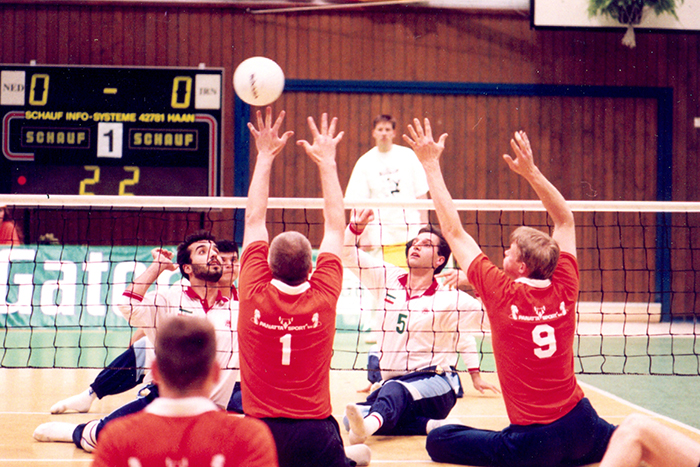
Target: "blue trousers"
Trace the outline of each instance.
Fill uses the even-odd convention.
[[[369,413],[374,412],[379,413],[383,419],[383,426],[374,434],[379,435],[425,435],[427,422],[431,419],[446,419],[456,402],[456,390],[459,386],[459,376],[455,373],[446,373],[439,375],[433,371],[419,371],[388,380],[380,388],[369,395],[366,401],[358,404],[363,411],[365,416]]]
[[[426,440],[426,448],[432,460],[438,462],[477,466],[510,467],[540,467],[579,466],[599,462],[604,454],[615,427],[599,417],[587,398],[583,398],[569,413],[552,423],[544,425],[511,425],[501,431],[482,430],[464,426],[450,425],[437,428],[431,431]]]
[[[114,395],[122,393],[135,387],[143,382],[146,370],[145,366],[147,337],[140,339],[112,361],[100,372],[91,385],[90,385],[96,396],[100,399],[108,395]]]

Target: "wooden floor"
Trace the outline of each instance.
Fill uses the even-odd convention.
[[[92,456],[75,447],[70,443],[39,443],[32,438],[32,432],[39,424],[50,421],[83,422],[100,417],[135,397],[135,390],[95,402],[89,414],[49,415],[49,408],[54,402],[84,390],[97,374],[98,370],[24,369],[0,369],[0,430],[0,467],[11,466],[30,467],[56,465],[68,467],[89,465]],[[373,454],[372,465],[392,467],[432,464],[425,450],[425,437],[372,437],[368,442]],[[451,415],[472,426],[491,429],[501,429],[508,424],[501,395],[480,395],[470,385],[465,387],[466,393],[464,398],[459,400]],[[362,400],[364,395],[356,391],[365,386],[365,373],[357,371],[333,371],[331,381],[332,385],[334,414],[340,421],[346,404]],[[628,413],[643,410],[589,386],[584,386],[584,390],[599,414],[612,423],[618,424]],[[660,417],[666,423],[700,442],[700,431],[691,428]],[[491,373],[483,375],[494,383],[496,376]],[[346,443],[348,436],[342,431]]]

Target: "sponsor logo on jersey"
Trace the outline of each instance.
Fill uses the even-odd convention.
[[[254,325],[273,330],[286,331],[300,331],[317,328],[321,325],[318,312],[313,314],[310,321],[302,324],[293,324],[295,317],[287,318],[278,317],[278,323],[269,323],[263,320],[261,312],[256,309],[252,320]]]
[[[554,312],[548,314],[545,306],[537,307],[539,306],[533,306],[534,315],[524,315],[520,313],[520,311],[516,305],[511,305],[511,319],[518,321],[536,322],[545,321],[550,321],[565,316],[567,312],[564,301],[559,304],[559,309]]]

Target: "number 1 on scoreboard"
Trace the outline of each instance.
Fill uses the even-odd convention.
[[[98,122],[98,129],[97,157],[122,158],[122,149],[123,127],[123,123],[114,123]]]

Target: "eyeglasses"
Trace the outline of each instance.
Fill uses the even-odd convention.
[[[419,240],[417,239],[412,242],[411,247],[426,247],[433,248],[439,246],[434,244],[429,240]]]

